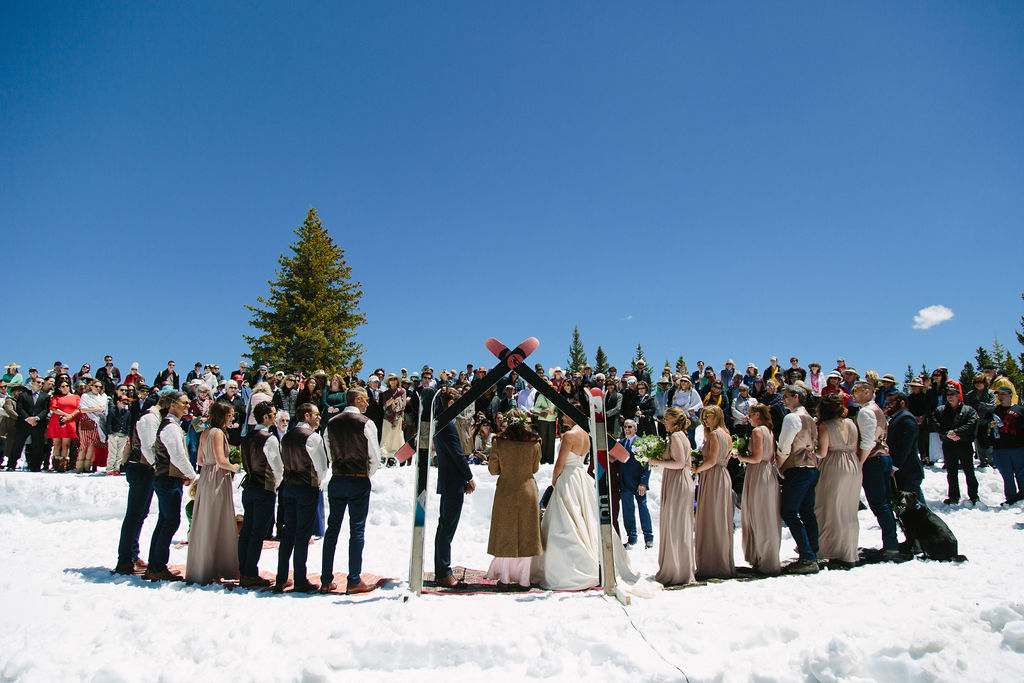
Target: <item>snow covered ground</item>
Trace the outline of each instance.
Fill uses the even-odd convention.
[[[161,583],[111,575],[127,487],[121,477],[16,473],[0,473],[0,600],[4,614],[0,630],[0,679],[29,681],[360,680],[510,680],[528,678],[605,681],[744,681],[866,680],[1018,681],[1024,668],[1024,519],[1020,505],[1001,510],[1001,480],[992,469],[980,473],[982,505],[974,509],[934,504],[945,497],[945,472],[929,470],[924,488],[928,500],[957,535],[967,564],[912,562],[749,582],[728,582],[635,598],[627,609],[597,592],[530,595],[426,596],[405,602],[410,536],[412,468],[381,470],[374,480],[364,558],[364,570],[402,580],[371,594],[353,597],[287,596]],[[455,564],[484,569],[494,478],[477,466],[478,489],[467,501],[453,550]],[[861,511],[861,546],[880,546],[880,533],[869,510]],[[650,576],[657,569],[657,549],[630,552],[633,567]],[[654,474],[650,505],[657,529],[660,481]],[[156,514],[155,501],[141,538],[145,557]],[[336,568],[345,570],[347,528],[340,543]],[[265,550],[260,567],[274,570],[277,552]],[[311,547],[310,570],[318,568],[321,544]],[[544,466],[537,478],[542,489],[550,480],[551,466]],[[791,538],[784,532],[783,559],[793,557]],[[186,549],[172,550],[171,563],[185,563]],[[430,521],[436,521],[436,500],[431,500]],[[743,561],[737,529],[736,561]]]

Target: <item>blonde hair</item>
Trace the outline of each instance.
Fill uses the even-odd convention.
[[[879,383],[879,374],[874,369],[865,371],[864,381],[869,384],[873,391],[878,387]]]
[[[690,421],[687,415],[687,411],[683,408],[679,406],[673,406],[666,410],[664,417],[664,422],[667,430],[669,424],[678,424],[678,431],[684,431],[688,429],[690,425]]]
[[[264,381],[259,381],[253,389],[253,393],[263,393],[269,395],[273,395],[273,390],[268,382]]]
[[[724,417],[724,413],[720,407],[716,405],[710,405],[702,408],[700,415],[702,420],[708,418],[708,422],[706,429],[713,431],[724,426],[725,422]]]

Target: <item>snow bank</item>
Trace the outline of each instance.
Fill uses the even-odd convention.
[[[699,681],[1016,680],[1024,668],[1024,592],[1019,587],[1024,545],[1021,505],[1001,510],[1001,480],[992,470],[980,472],[983,504],[976,508],[933,506],[957,535],[968,562],[960,565],[921,561],[751,582],[730,582],[660,593],[624,608],[598,593],[526,595],[426,596],[406,602],[413,468],[382,470],[374,479],[363,566],[368,571],[402,580],[369,595],[353,597],[284,596],[149,582],[111,575],[127,486],[121,477],[0,473],[0,598],[7,614],[0,628],[0,679],[28,681],[87,680],[340,680],[359,674],[360,680],[479,680],[483,678],[633,681]],[[484,569],[489,561],[486,551],[494,478],[477,466],[478,489],[467,501],[453,549],[455,563]],[[861,546],[880,546],[880,533],[869,510],[861,511]],[[650,576],[657,570],[657,549],[630,551],[633,567]],[[945,472],[928,471],[924,489],[930,502],[945,498]],[[660,484],[658,472],[652,479],[650,508],[657,527]],[[156,513],[155,503],[140,540],[145,556]],[[339,545],[335,568],[345,570],[347,528]],[[309,570],[318,570],[321,544],[311,547]],[[267,550],[260,567],[273,571],[277,552]],[[171,563],[184,564],[187,550],[172,548]],[[437,503],[432,499],[427,538],[432,539]],[[783,559],[794,556],[788,532],[783,539]],[[550,481],[550,465],[537,474],[542,489]],[[738,529],[735,556],[742,562]],[[426,566],[433,564],[428,541]]]

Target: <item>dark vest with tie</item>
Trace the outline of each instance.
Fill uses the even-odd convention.
[[[332,472],[334,476],[369,476],[369,452],[368,443],[364,432],[365,426],[369,419],[364,414],[353,412],[342,412],[331,419],[328,424],[328,430]]]
[[[307,427],[295,427],[284,436],[281,443],[283,466],[284,471],[282,484],[288,484],[319,487],[318,476],[312,461],[306,449],[306,443],[314,431]]]
[[[172,438],[181,439],[183,436],[180,427],[172,417],[168,416],[163,419],[157,432],[156,438],[154,446],[155,462],[154,467],[156,476],[166,476],[183,479],[184,475],[178,468],[171,463],[169,452],[161,439],[166,429],[177,430],[177,434],[172,433],[168,435]]]
[[[272,492],[276,490],[274,475],[263,449],[271,436],[268,430],[256,429],[247,434],[242,441],[241,455],[246,475],[241,484],[244,489],[262,489]]]

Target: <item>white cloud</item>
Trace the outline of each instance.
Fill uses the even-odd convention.
[[[922,309],[914,317],[913,329],[927,329],[953,318],[955,313],[949,308],[943,305],[933,305]]]
[[[628,321],[632,320],[633,317],[630,313],[623,318],[620,319],[624,321]]]

